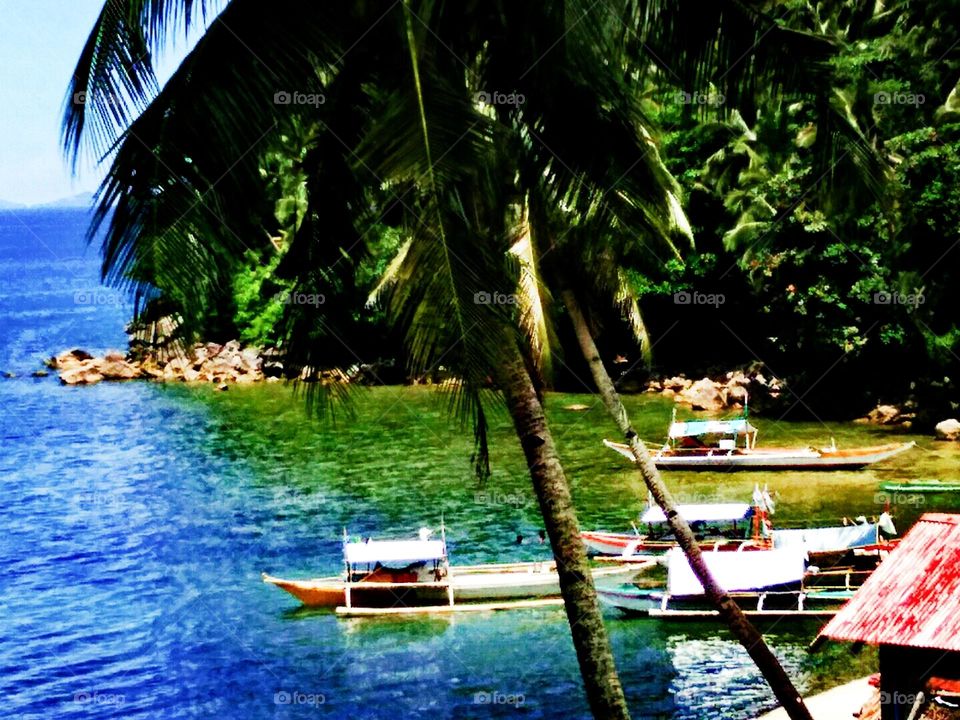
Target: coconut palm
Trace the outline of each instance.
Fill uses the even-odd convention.
[[[327,297],[322,313],[290,303],[283,323],[285,361],[312,369],[352,361],[346,332],[358,292],[349,269],[364,250],[366,234],[385,224],[402,229],[406,242],[390,268],[380,296],[407,337],[411,370],[418,374],[443,363],[462,379],[452,396],[454,410],[474,421],[480,467],[485,461],[487,388],[499,388],[520,440],[560,572],[561,588],[589,705],[596,718],[628,717],[586,560],[572,498],[542,409],[542,376],[549,368],[550,333],[544,321],[550,297],[518,307],[510,301],[517,286],[538,286],[538,247],[546,231],[558,243],[557,226],[581,239],[594,227],[610,251],[598,265],[625,307],[636,309],[615,264],[640,238],[670,244],[687,234],[675,183],[664,168],[636,100],[635,83],[650,67],[649,47],[676,64],[676,76],[704,82],[703,67],[730,66],[714,84],[739,100],[770,73],[784,82],[795,76],[796,52],[823,56],[823,44],[781,31],[763,14],[739,3],[718,3],[692,33],[679,14],[687,4],[563,1],[534,6],[524,3],[445,3],[411,0],[393,4],[255,3],[250,0],[107,0],[80,58],[71,86],[64,128],[65,149],[76,159],[84,148],[110,161],[93,228],[105,227],[104,271],[109,280],[163,296],[176,306],[184,329],[216,312],[210,303],[250,253],[280,253],[276,274],[286,288]],[[306,205],[276,244],[273,198],[264,192],[263,157],[290,145],[290,138],[306,138],[296,154]],[[158,88],[151,60],[176,29],[203,25],[207,30],[167,84]],[[796,694],[783,674],[762,665],[780,699]],[[336,393],[337,382],[313,387],[322,401]],[[762,52],[757,42],[770,35],[776,51]]]

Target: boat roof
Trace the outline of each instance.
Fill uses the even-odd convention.
[[[751,505],[744,503],[714,503],[712,504],[683,504],[676,506],[679,515],[689,522],[703,522],[730,521],[745,519],[751,515]],[[666,521],[666,517],[659,506],[652,506],[641,515],[641,523],[661,523]]]
[[[446,557],[445,543],[441,540],[393,540],[385,541],[369,540],[364,542],[349,542],[344,544],[344,557],[346,562],[350,564],[367,563],[392,563],[401,562],[410,563],[419,561],[440,560]]]
[[[738,418],[729,420],[699,420],[679,421],[671,423],[669,431],[669,437],[674,438],[698,436],[710,434],[743,434],[756,432],[756,428],[749,424],[747,418]]]

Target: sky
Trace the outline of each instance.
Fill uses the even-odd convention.
[[[61,149],[60,126],[67,88],[81,50],[98,14],[107,0],[0,0],[0,154],[0,200],[27,205],[44,203],[79,193],[95,190],[104,174],[104,170],[89,163],[78,167],[78,177],[73,177]],[[180,35],[172,48],[159,59],[157,71],[162,83],[166,80],[186,54],[194,39],[186,40]]]

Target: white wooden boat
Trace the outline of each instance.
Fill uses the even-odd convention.
[[[730,420],[707,420],[673,421],[670,426],[666,443],[651,453],[652,461],[660,469],[707,470],[824,470],[859,469],[894,457],[915,446],[915,442],[891,443],[877,446],[840,449],[833,444],[829,447],[756,448],[757,429],[744,417]],[[605,440],[603,444],[633,461],[634,457],[629,445]]]
[[[705,562],[718,583],[734,598],[747,615],[776,617],[791,616],[817,616],[834,614],[854,593],[850,570],[840,585],[829,585],[819,573],[817,585],[806,586],[805,555],[792,549],[756,553],[704,553]],[[682,552],[675,548],[668,553],[668,576],[666,589],[642,588],[632,584],[625,584],[615,588],[598,587],[598,594],[602,603],[628,614],[648,615],[652,617],[686,619],[702,618],[717,614],[704,595],[703,589]]]
[[[445,540],[373,540],[365,542],[345,542],[343,547],[345,570],[344,575],[309,579],[286,579],[262,573],[263,581],[285,590],[307,606],[336,608],[340,606],[378,608],[416,607],[442,604],[473,603],[553,598],[560,596],[559,578],[555,562],[526,562],[464,566],[449,566]],[[604,567],[593,570],[594,578],[625,575],[638,569],[630,567]]]

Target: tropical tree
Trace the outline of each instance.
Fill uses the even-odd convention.
[[[639,239],[667,243],[687,233],[676,184],[661,163],[655,139],[641,113],[635,87],[655,56],[670,59],[678,76],[716,87],[747,107],[751,88],[768,76],[784,82],[797,79],[797,53],[819,60],[830,50],[810,36],[782,31],[756,8],[734,2],[714,5],[693,33],[681,15],[694,6],[630,2],[595,4],[574,0],[546,4],[448,4],[410,0],[384,8],[370,4],[270,5],[234,0],[225,6],[206,0],[108,0],[83,52],[72,82],[64,128],[66,149],[76,157],[86,137],[93,152],[110,160],[93,229],[105,226],[104,267],[108,279],[174,298],[186,328],[209,313],[209,299],[276,234],[274,204],[264,192],[263,159],[304,127],[313,128],[296,168],[305,180],[304,206],[277,251],[283,255],[270,271],[292,292],[325,295],[323,311],[287,302],[281,326],[285,359],[292,365],[315,368],[356,359],[345,337],[359,289],[349,268],[363,255],[366,234],[385,225],[399,229],[405,240],[380,291],[393,322],[406,331],[411,368],[418,374],[444,363],[462,378],[451,405],[475,424],[478,467],[486,465],[486,397],[491,384],[501,391],[523,449],[559,569],[561,588],[590,708],[597,718],[628,716],[593,586],[569,489],[545,419],[541,397],[550,336],[543,320],[550,299],[517,307],[510,299],[518,285],[537,283],[537,241],[567,233],[583,238],[593,229],[610,248],[600,265],[605,281],[624,289],[616,264]],[[210,25],[172,78],[159,89],[150,60],[177,27],[194,27],[203,19]],[[773,655],[756,652],[764,671],[793,717],[808,717]],[[312,386],[323,407],[343,390],[330,383]],[[645,477],[670,515],[669,498],[649,467]],[[716,595],[693,544],[685,544],[709,591]],[[702,70],[727,64],[722,77],[707,78]],[[620,291],[619,302],[636,309],[629,295]],[[736,612],[717,595],[732,620]]]

